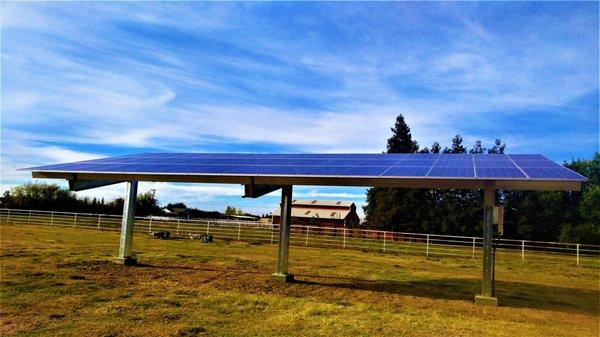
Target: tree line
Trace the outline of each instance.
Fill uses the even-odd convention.
[[[119,215],[123,213],[124,198],[119,198],[107,201],[103,198],[78,198],[74,192],[55,184],[35,183],[27,183],[21,186],[14,187],[10,191],[6,191],[0,199],[0,208],[40,210],[86,213]],[[155,192],[152,190],[137,194],[135,216],[165,216],[164,208],[172,211],[176,209],[184,211],[178,215],[193,219],[199,218],[224,219],[229,215],[252,215],[228,205],[224,213],[217,211],[207,211],[187,206],[183,203],[170,203],[163,207],[156,198]]]
[[[498,191],[499,202],[504,205],[504,237],[511,238],[534,240],[600,244],[600,153],[595,153],[591,160],[573,160],[563,165],[587,177],[589,181],[583,184],[582,191],[577,192],[513,191]],[[371,229],[456,235],[482,235],[483,203],[482,190],[442,189],[417,189],[376,187],[367,190],[367,204],[363,207],[366,218],[363,227]],[[479,139],[469,150],[464,146],[462,136],[456,135],[452,140],[452,144],[442,150],[440,144],[436,142],[430,147],[420,149],[417,141],[412,138],[410,127],[406,123],[403,116],[399,115],[392,130],[392,135],[387,142],[387,153],[443,153],[504,154],[507,145],[497,138],[490,148],[485,148]]]

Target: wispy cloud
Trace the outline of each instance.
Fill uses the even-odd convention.
[[[556,160],[588,155],[598,148],[598,3],[589,3],[305,3],[1,3],[2,42],[2,180],[11,184],[28,178],[12,169],[23,165],[69,160],[79,155],[98,156],[141,151],[249,151],[378,152],[383,150],[396,114],[403,112],[422,146],[437,140],[446,145],[454,134],[462,133],[468,146],[477,139],[492,140],[499,137],[509,141],[509,151],[543,152]],[[205,194],[230,197],[225,190],[212,189]],[[176,194],[175,187],[159,186]]]

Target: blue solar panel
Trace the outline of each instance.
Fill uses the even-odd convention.
[[[225,168],[223,173],[230,174],[256,174],[260,175],[262,174],[267,175],[271,174],[276,175],[297,175],[317,167],[305,166],[253,166],[247,165],[245,166],[232,166]]]
[[[365,166],[381,166],[390,167],[402,162],[402,160],[400,159],[384,159],[380,160],[368,160],[358,163],[358,165]],[[354,165],[357,165],[355,161]]]
[[[474,178],[475,174],[473,168],[471,167],[433,167],[426,176],[431,177],[441,177],[462,178]]]
[[[519,166],[524,173],[531,179],[579,180],[583,180],[582,176],[556,163],[555,163],[540,155],[507,155],[515,164]]]
[[[425,159],[414,159],[410,158],[412,159],[406,159],[402,161],[401,160],[401,165],[404,166],[425,166],[430,167],[435,163],[435,159],[431,158]]]
[[[205,173],[203,174],[218,173],[225,173],[223,167],[218,166],[214,165],[166,165],[164,168],[154,167],[151,172],[156,173],[169,173],[186,172],[192,174],[198,174]]]
[[[475,161],[475,166],[477,169],[484,168],[517,168],[517,166],[512,162],[508,160],[506,161],[498,160],[500,161],[493,161],[487,160],[485,161]]]
[[[516,168],[504,168],[478,168],[476,172],[478,178],[493,178],[497,179],[510,178],[521,178],[519,179],[527,178],[520,169]]]
[[[352,168],[352,166],[321,166],[301,173],[303,175],[328,176],[334,176],[342,173]]]
[[[184,174],[231,175],[336,176],[345,177],[389,177],[471,179],[502,179],[523,180],[532,179],[585,181],[584,177],[540,155],[506,155],[502,154],[484,155],[458,154],[242,154],[212,153],[144,153],[31,168],[32,171],[63,172],[75,173],[79,172],[163,174],[186,175]]]
[[[469,167],[473,167],[474,165],[472,158],[471,158],[467,160],[464,159],[454,160],[446,158],[441,158],[435,162],[433,166],[438,166],[442,167],[447,166],[456,166]]]
[[[525,167],[521,169],[530,177],[528,178],[537,179],[541,179],[548,178],[555,179],[576,180],[581,179],[581,176],[576,173],[566,169],[562,168],[529,168]]]
[[[379,176],[385,171],[389,168],[388,167],[374,166],[361,166],[359,167],[353,167],[347,170],[340,173],[339,175],[344,176]]]
[[[418,167],[420,166],[395,166],[385,171],[381,176],[390,177],[419,177],[424,178],[427,174],[430,168],[425,166]]]

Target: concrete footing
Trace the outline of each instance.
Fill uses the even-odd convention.
[[[280,282],[291,282],[294,280],[294,276],[291,274],[287,274],[274,273],[272,276],[273,280]]]
[[[480,295],[476,295],[475,298],[475,303],[477,304],[489,306],[493,306],[497,307],[498,305],[498,299],[495,297],[489,297]]]
[[[133,257],[129,257],[121,258],[117,257],[119,258],[114,258],[114,260],[112,260],[116,263],[121,264],[128,266],[132,266],[137,265],[137,258]]]

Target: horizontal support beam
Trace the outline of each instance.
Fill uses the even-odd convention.
[[[251,184],[248,184],[244,185],[245,192],[243,197],[246,198],[257,198],[263,196],[267,194],[275,191],[282,188],[282,186],[276,185],[263,185]]]
[[[68,180],[69,184],[69,189],[73,191],[81,191],[101,187],[107,186],[120,183],[123,181],[109,180]]]
[[[477,179],[448,179],[442,178],[438,179],[430,178],[425,179],[382,177],[318,177],[296,176],[247,176],[225,175],[195,175],[124,173],[79,173],[34,171],[31,175],[35,178],[45,178],[75,180],[117,180],[126,181],[131,180],[161,182],[219,183],[232,184],[283,185],[306,185],[329,186],[353,186],[376,187],[421,188],[433,189],[440,188],[471,189],[483,189],[485,180]],[[581,189],[581,183],[576,181],[536,180],[531,178],[530,180],[493,180],[497,189],[516,190],[578,191]]]

